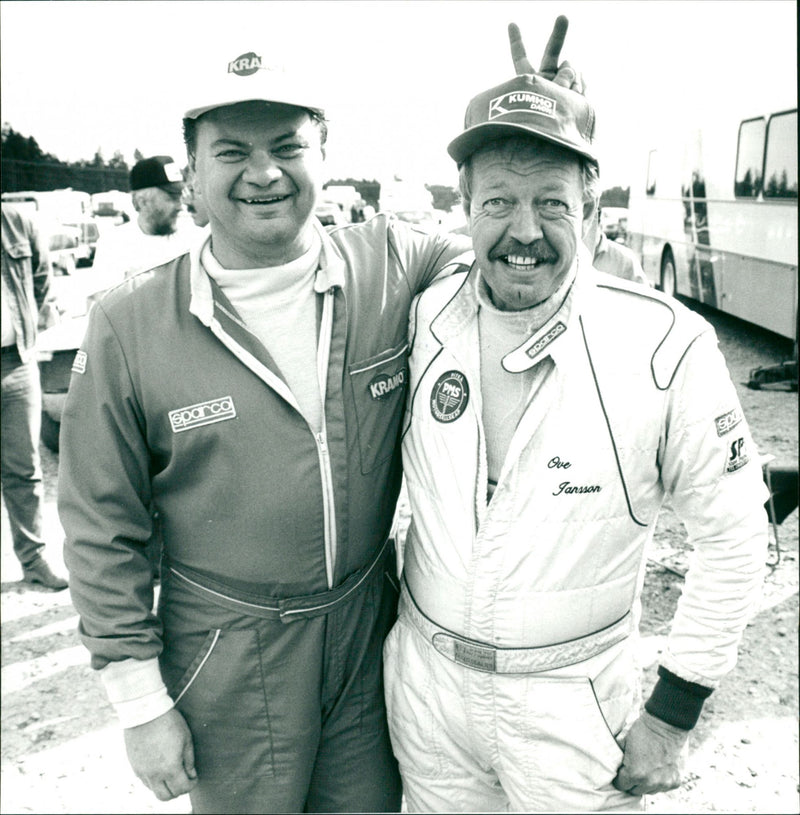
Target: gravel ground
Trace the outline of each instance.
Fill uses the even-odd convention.
[[[3,507],[1,575],[2,651],[2,755],[0,813],[163,813],[191,811],[187,797],[165,804],[157,801],[130,773],[113,715],[92,673],[75,631],[77,620],[67,592],[51,593],[21,586],[21,572],[11,550]],[[745,632],[738,665],[706,704],[703,717],[691,737],[684,783],[680,789],[648,799],[650,813],[799,813],[798,784],[798,514],[796,509],[778,530],[769,552],[774,568],[765,568],[765,590],[761,609]],[[780,362],[792,356],[791,344],[711,313],[726,358],[760,451],[796,466],[798,445],[797,394],[774,391],[752,391],[742,385],[755,366]],[[645,690],[654,682],[657,657],[683,584],[680,573],[687,557],[682,526],[668,509],[660,518],[645,587],[641,660]],[[45,519],[52,561],[60,566],[62,533],[55,510],[56,457],[43,449],[47,491]]]

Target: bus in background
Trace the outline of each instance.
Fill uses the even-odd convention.
[[[628,245],[637,253],[649,282],[670,295],[680,294],[797,341],[798,265],[798,152],[797,108],[764,110],[758,101],[739,115],[715,115],[707,125],[651,145],[631,185],[628,218]]]

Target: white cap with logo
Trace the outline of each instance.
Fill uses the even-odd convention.
[[[312,83],[298,73],[291,73],[280,66],[271,65],[265,62],[261,54],[250,50],[227,62],[220,60],[197,85],[195,104],[186,110],[184,118],[194,119],[212,109],[248,101],[262,101],[285,104],[309,109],[324,115],[319,83]]]

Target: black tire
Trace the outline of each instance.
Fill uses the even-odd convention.
[[[675,261],[671,252],[668,248],[664,253],[661,264],[660,285],[659,287],[662,292],[673,297],[677,294],[676,273]]]
[[[41,438],[42,442],[47,448],[53,452],[58,453],[59,449],[59,441],[60,423],[52,418],[46,413],[42,411],[41,420]]]

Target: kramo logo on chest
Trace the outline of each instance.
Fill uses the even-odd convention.
[[[393,374],[383,374],[376,377],[369,383],[369,389],[372,400],[382,400],[386,398],[403,385],[405,381],[405,369],[402,369]]]
[[[456,420],[461,416],[469,400],[469,386],[464,374],[458,371],[448,371],[440,376],[436,381],[431,392],[430,405],[433,417],[439,422],[448,423]]]

